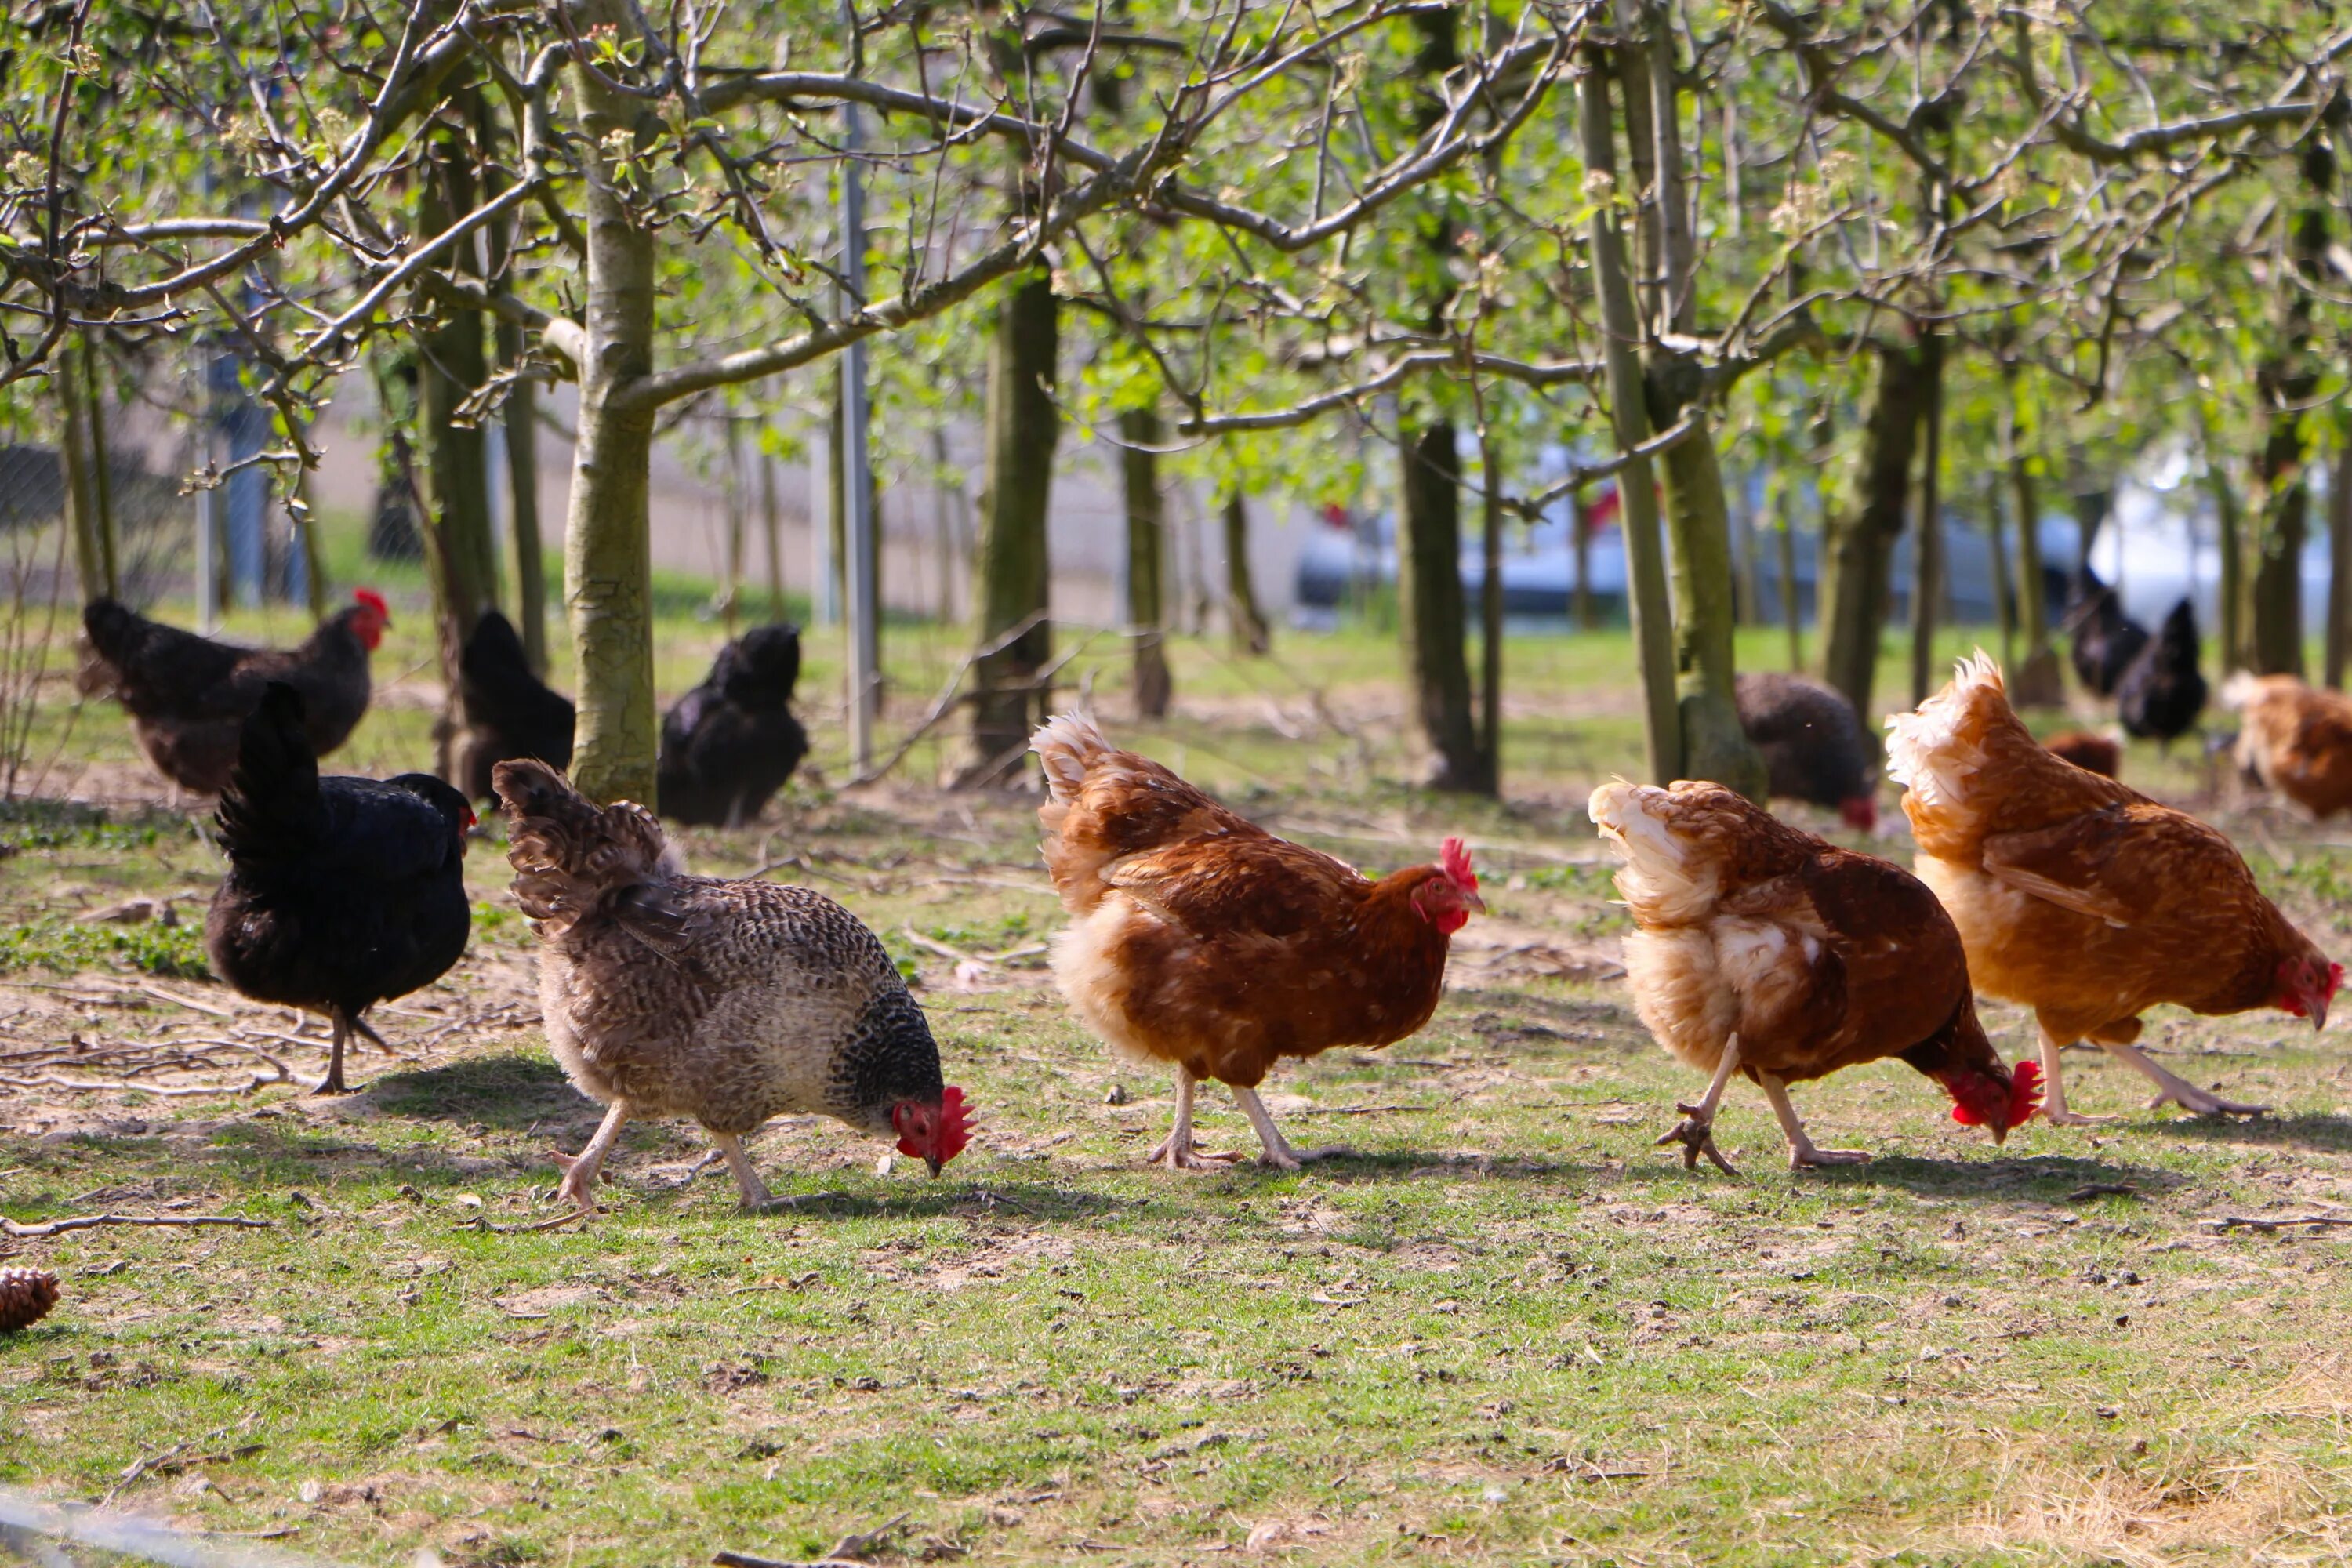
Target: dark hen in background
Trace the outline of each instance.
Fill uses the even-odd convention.
[[[2122,747],[2114,737],[2087,731],[2071,730],[2048,736],[2043,742],[2044,748],[2055,755],[2085,770],[2113,779],[2119,779]]]
[[[207,951],[221,978],[247,998],[322,1012],[333,1027],[330,1067],[316,1093],[343,1093],[342,1049],[353,1030],[383,1044],[362,1015],[373,1005],[418,990],[444,974],[466,951],[471,912],[462,878],[465,837],[475,813],[456,789],[431,775],[412,773],[386,780],[320,775],[304,731],[302,697],[288,684],[272,682],[243,726],[238,759],[219,806],[216,821],[231,869],[213,900],[206,923]]]
[[[734,826],[756,819],[770,797],[789,779],[809,750],[806,732],[788,710],[800,667],[799,628],[788,623],[756,628],[721,649],[707,679],[673,706],[663,723],[657,786],[661,814],[686,825]]]
[[[457,766],[458,780],[469,799],[493,799],[492,770],[499,761],[536,759],[562,770],[568,768],[574,741],[575,704],[545,685],[530,668],[521,639],[511,623],[495,608],[484,612],[461,652],[459,693],[466,729]]]
[[[1739,674],[1736,683],[1736,701],[1741,725],[1768,764],[1771,796],[1801,800],[1837,809],[1848,826],[1867,832],[1876,827],[1876,808],[1874,782],[1879,751],[1843,694],[1821,682],[1789,672]]]
[[[353,592],[354,604],[320,623],[311,637],[293,650],[252,649],[222,643],[143,617],[111,598],[89,601],[83,616],[88,647],[79,683],[85,694],[112,696],[130,712],[138,743],[157,770],[176,785],[205,795],[221,792],[236,763],[242,721],[257,709],[265,687],[275,680],[295,689],[304,702],[306,736],[314,757],[341,746],[364,714],[371,697],[369,658],[390,619],[382,595],[363,587]]]
[[[2207,702],[2208,686],[2199,668],[2200,646],[2192,604],[2184,598],[2169,612],[2156,639],[2147,645],[2124,674],[2117,688],[2118,712],[2125,729],[2135,737],[2158,739],[2165,747],[2192,728]]]
[[[2150,641],[2147,630],[2124,614],[2119,597],[2085,565],[2077,570],[2070,586],[2069,605],[2064,623],[2072,634],[2071,660],[2078,679],[2085,689],[2103,698],[2115,695],[2124,674]]]

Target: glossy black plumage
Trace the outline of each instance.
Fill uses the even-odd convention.
[[[2085,689],[2103,698],[2115,695],[2125,673],[2151,641],[2146,628],[2126,616],[2116,594],[2086,566],[2078,569],[2071,584],[2066,624],[2072,632],[2071,660],[2078,679]]]
[[[440,978],[466,951],[471,915],[462,877],[466,831],[474,816],[456,789],[427,774],[405,774],[388,780],[320,775],[302,727],[302,699],[283,683],[271,683],[242,729],[238,759],[215,819],[231,867],[211,906],[206,923],[207,952],[219,976],[247,997],[322,1012],[333,1025],[334,1047],[322,1092],[341,1092],[342,1044],[352,1029],[374,1037],[362,1016],[374,1003],[407,994]]]
[[[1855,826],[1874,825],[1874,782],[1879,751],[1843,694],[1821,682],[1788,672],[1756,672],[1738,675],[1734,695],[1743,730],[1763,755],[1769,771],[1770,795],[1842,810]]]
[[[807,733],[788,709],[800,665],[799,628],[787,623],[756,628],[721,649],[707,679],[678,700],[664,720],[657,784],[661,815],[688,825],[736,826],[753,820],[801,763],[808,749]]]
[[[573,746],[576,714],[573,702],[548,687],[530,670],[521,639],[511,623],[495,608],[484,612],[461,652],[459,692],[466,731],[457,773],[468,798],[478,801],[493,799],[492,768],[501,761],[526,759],[542,761],[560,770],[568,768]]]
[[[2116,690],[2120,721],[2131,735],[2168,742],[2192,729],[2208,699],[2208,686],[2199,668],[2200,639],[2192,603],[2183,598],[2168,616],[2156,639],[2148,644],[2123,676]]]

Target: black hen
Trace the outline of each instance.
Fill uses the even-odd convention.
[[[459,693],[466,730],[457,773],[467,797],[478,801],[495,798],[491,772],[498,763],[509,760],[540,760],[560,770],[568,768],[574,742],[575,704],[545,685],[530,668],[523,645],[514,626],[496,608],[484,612],[461,652]]]
[[[2138,738],[2155,738],[2166,745],[2192,728],[2208,699],[2208,686],[2199,668],[2200,644],[2192,604],[2184,598],[2169,612],[2156,639],[2149,643],[2124,674],[2117,687],[2118,714],[2126,731]]]
[[[2125,614],[2119,597],[2085,565],[2077,570],[2070,588],[2070,603],[2065,623],[2072,632],[2071,660],[2078,679],[2085,689],[2101,697],[2114,696],[2125,673],[2150,641],[2147,630]]]
[[[788,710],[800,666],[799,628],[787,623],[754,629],[721,649],[707,679],[675,704],[663,721],[657,786],[661,813],[683,824],[735,826],[756,818],[768,800],[796,769],[809,749],[806,732]]]
[[[206,924],[207,951],[220,977],[248,998],[321,1011],[333,1026],[331,1064],[317,1093],[343,1093],[342,1054],[352,1030],[383,1044],[362,1016],[373,1004],[413,992],[441,977],[465,952],[471,913],[462,878],[466,831],[475,821],[473,809],[453,787],[427,774],[405,774],[383,782],[359,777],[320,776],[303,727],[303,698],[290,687],[273,681],[242,727],[238,760],[218,806],[217,824],[231,869],[213,900]]]
[[[1736,704],[1744,731],[1764,757],[1769,769],[1770,795],[1836,808],[1848,826],[1867,832],[1876,827],[1876,806],[1873,779],[1879,752],[1845,697],[1825,684],[1794,674],[1768,672],[1738,675],[1736,683]]]

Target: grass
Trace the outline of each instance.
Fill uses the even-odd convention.
[[[1304,1173],[1173,1176],[1136,1163],[1165,1128],[1170,1085],[1090,1039],[1027,956],[961,982],[948,956],[1013,952],[1056,929],[1026,804],[939,795],[915,778],[850,795],[806,784],[761,828],[682,836],[695,869],[740,875],[768,857],[851,905],[908,969],[982,1130],[937,1184],[830,1122],[773,1123],[753,1152],[793,1214],[743,1216],[722,1173],[689,1181],[696,1129],[640,1123],[625,1136],[601,1218],[541,1233],[551,1146],[577,1148],[597,1114],[553,1067],[537,1026],[530,932],[509,903],[499,843],[473,851],[474,950],[446,983],[378,1016],[404,1058],[354,1058],[355,1097],[321,1102],[284,1089],[190,1098],[10,1087],[6,1054],[79,1033],[118,1045],[230,1026],[114,979],[136,956],[72,945],[163,931],[70,923],[100,901],[204,887],[211,852],[164,813],[18,807],[0,818],[0,910],[11,957],[0,986],[0,1208],[21,1222],[99,1210],[253,1216],[267,1230],[86,1231],[24,1246],[67,1287],[53,1317],[0,1342],[0,1484],[137,1509],[350,1562],[578,1565],[705,1561],[719,1547],[794,1560],[898,1520],[879,1563],[2172,1563],[2340,1560],[2352,1484],[2346,1247],[2326,1232],[2216,1230],[2212,1218],[2331,1213],[2352,1189],[2352,1093],[2340,1051],[2282,1017],[2154,1017],[2149,1041],[2179,1071],[2282,1108],[2263,1121],[2215,1125],[2142,1112],[2137,1084],[2088,1052],[2069,1063],[2074,1103],[2124,1120],[2090,1132],[2030,1126],[1996,1149],[1899,1063],[1846,1073],[1799,1094],[1822,1141],[1875,1148],[1873,1164],[1791,1177],[1761,1100],[1735,1089],[1718,1133],[1741,1178],[1687,1173],[1649,1142],[1699,1085],[1646,1038],[1606,960],[1622,925],[1580,804],[1593,780],[1635,765],[1622,642],[1562,637],[1514,643],[1509,804],[1468,806],[1410,791],[1391,642],[1286,636],[1277,669],[1182,641],[1176,719],[1132,727],[1102,665],[1114,728],[1307,840],[1374,867],[1423,858],[1444,830],[1470,833],[1491,895],[1433,1025],[1398,1047],[1285,1067],[1267,1088],[1293,1138],[1356,1151]],[[2128,775],[2216,814],[2309,930],[2337,934],[2352,847],[2286,819],[2202,799],[2202,763],[2134,747]],[[422,709],[372,713],[345,761],[379,771],[416,763]],[[681,613],[662,624],[665,690],[691,679],[716,631]],[[172,992],[283,1034],[287,1019],[180,973]],[[1227,1096],[1209,1091],[1202,1121],[1212,1147],[1255,1147]],[[73,731],[79,756],[121,743],[119,720],[94,707]],[[902,723],[928,699],[911,635],[898,708]],[[2026,1020],[1997,1006],[1988,1019],[2010,1056],[2025,1049]]]

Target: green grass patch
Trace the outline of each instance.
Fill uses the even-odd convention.
[[[38,968],[71,973],[87,969],[131,970],[163,978],[210,979],[201,925],[152,921],[137,924],[80,923],[52,919],[42,919],[0,930],[0,972]]]

